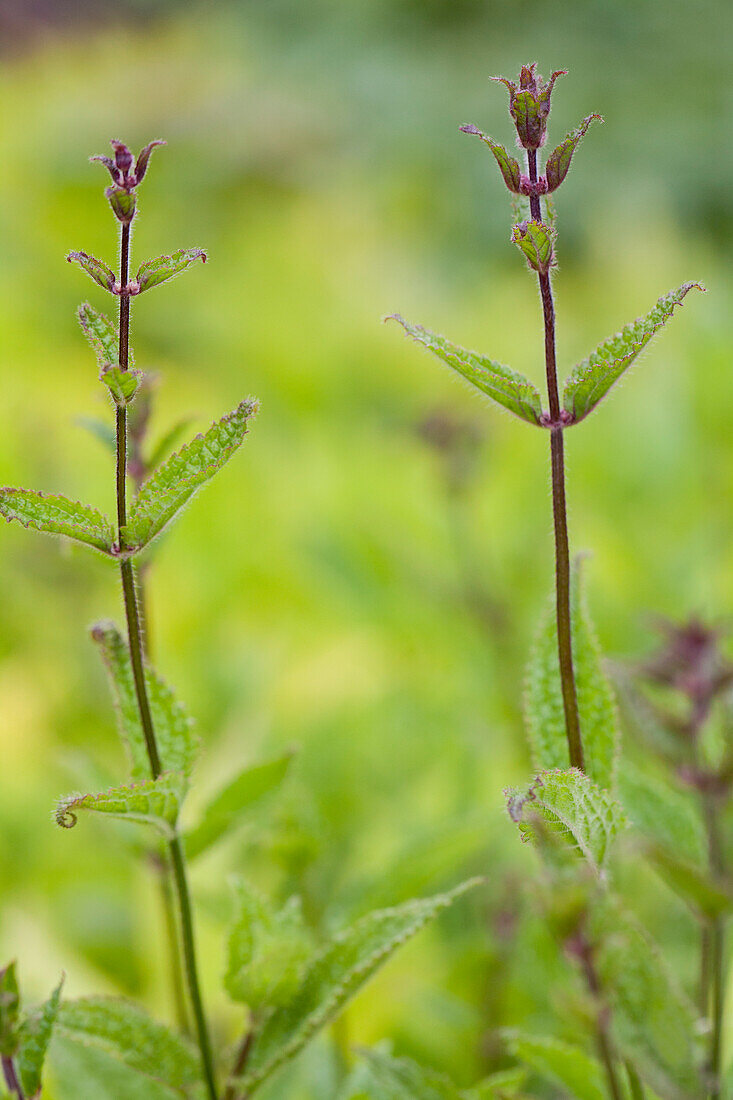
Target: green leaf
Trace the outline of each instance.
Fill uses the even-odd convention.
[[[88,303],[83,303],[78,310],[78,316],[80,324],[85,335],[96,355],[100,369],[109,364],[117,364],[119,360],[119,342],[117,329],[107,317],[96,310]]]
[[[656,947],[633,918],[609,900],[603,900],[592,914],[589,929],[594,947],[594,959],[601,986],[609,1000],[611,1024],[614,1042],[623,1055],[632,1061],[643,1078],[665,1100],[682,1100],[701,1095],[700,1069],[702,1054],[699,1023],[695,1010],[680,989]]]
[[[289,768],[293,753],[287,753],[272,760],[246,768],[235,779],[216,794],[204,809],[198,825],[187,834],[185,840],[186,852],[189,859],[195,858],[210,847],[232,828],[239,825],[247,811],[281,784]]]
[[[699,866],[707,866],[707,843],[701,817],[689,793],[662,779],[641,771],[636,767],[625,766],[621,770],[619,781],[620,797],[630,821],[646,838],[675,852],[681,859]]]
[[[578,707],[586,773],[600,786],[613,791],[620,739],[616,706],[612,690],[603,670],[601,653],[588,613],[583,589],[581,565],[577,561],[573,567],[571,581],[572,643]],[[554,599],[542,622],[526,673],[525,716],[534,765],[536,769],[568,768],[569,759],[558,655]]]
[[[545,175],[548,186],[548,192],[554,191],[565,180],[574,152],[594,120],[604,121],[599,114],[592,114],[584,119],[580,126],[567,135],[563,141],[548,157],[545,168]]]
[[[395,1058],[377,1050],[362,1049],[360,1052],[367,1062],[380,1100],[461,1100],[462,1094],[454,1083],[443,1075],[421,1066],[410,1058]]]
[[[446,339],[419,326],[412,325],[396,314],[388,318],[398,321],[409,336],[426,347],[468,381],[499,404],[527,422],[539,425],[542,417],[541,399],[537,388],[525,378],[499,363],[453,344]]]
[[[656,333],[671,317],[676,306],[680,304],[692,288],[705,289],[701,284],[689,282],[661,297],[653,309],[645,316],[636,320],[602,344],[586,359],[577,365],[565,382],[563,401],[564,408],[573,423],[579,422],[590,413],[627,369]]]
[[[373,912],[338,934],[318,953],[306,969],[300,987],[288,1004],[280,1007],[268,1018],[254,1044],[246,1073],[237,1086],[251,1091],[283,1064],[294,1057],[319,1030],[334,1019],[343,1007],[398,948],[458,897],[481,881],[474,878],[449,893],[407,903],[399,907]]]
[[[213,424],[204,434],[200,434],[158,468],[144,484],[131,506],[128,523],[123,532],[126,546],[139,550],[153,540],[188,502],[199,488],[209,480],[221,469],[244,440],[249,420],[258,412],[258,402],[250,399],[243,402],[232,412]]]
[[[528,262],[530,268],[542,274],[547,274],[554,261],[553,247],[554,233],[546,224],[530,219],[513,226],[512,237],[512,242],[518,245]]]
[[[0,971],[0,1054],[4,1057],[12,1057],[18,1049],[19,1039],[20,997],[15,960]]]
[[[297,992],[306,962],[311,951],[311,941],[304,924],[299,898],[291,897],[280,910],[276,910],[244,880],[237,878],[233,883],[235,895],[235,918],[229,932],[227,950],[227,966],[224,982],[225,988],[233,1000],[247,1004],[253,1012],[287,1004]]]
[[[578,769],[573,768],[566,771],[544,771],[538,775],[526,793],[521,794],[515,790],[507,791],[509,816],[518,824],[524,841],[538,840],[537,820],[579,852],[598,874],[604,869],[612,843],[627,825],[622,806]]]
[[[153,825],[160,830],[167,839],[173,838],[180,808],[186,793],[187,781],[183,774],[166,772],[155,780],[146,780],[136,784],[114,788],[95,794],[73,794],[58,800],[55,815],[57,824],[66,829],[76,825],[78,812],[84,810],[112,816],[133,822]]]
[[[527,1072],[523,1067],[514,1067],[514,1068],[493,1073],[468,1090],[465,1094],[465,1100],[507,1100],[511,1097],[517,1096],[521,1087],[526,1082]]]
[[[59,1010],[63,983],[63,977],[47,1001],[37,1010],[26,1017],[21,1027],[20,1040],[21,1044],[17,1063],[22,1085],[28,1097],[34,1097],[40,1092],[43,1068],[48,1048]]]
[[[566,1089],[577,1100],[605,1100],[607,1094],[601,1067],[580,1048],[550,1037],[538,1037],[514,1031],[507,1031],[506,1036],[510,1053],[545,1079]]]
[[[112,292],[116,282],[114,273],[104,262],[82,251],[74,251],[67,256],[67,261],[77,263],[100,287]]]
[[[107,671],[117,714],[119,733],[128,754],[131,776],[135,781],[150,777],[150,765],[140,717],[128,644],[112,622],[104,621],[92,627],[91,636],[98,646]],[[194,732],[191,718],[163,679],[148,665],[145,671],[148,699],[161,762],[163,770],[190,776],[198,754],[199,742]]]
[[[685,901],[696,916],[707,919],[713,919],[733,910],[733,889],[729,883],[715,881],[699,867],[680,857],[678,853],[662,845],[649,844],[644,847],[645,854],[660,875],[677,894]]]
[[[496,142],[488,135],[482,132],[471,124],[459,127],[465,133],[477,135],[490,149],[496,160],[507,188],[516,195],[520,193],[521,170],[518,161],[508,153],[504,147]]]
[[[102,997],[87,997],[62,1003],[57,1020],[57,1030],[61,1036],[102,1052],[133,1070],[167,1086],[179,1096],[195,1095],[201,1079],[199,1061],[192,1048],[168,1028],[150,1018],[142,1009],[121,999]]]
[[[75,502],[63,497],[20,488],[1,488],[0,493],[0,514],[10,521],[18,521],[22,526],[50,534],[59,535],[85,544],[110,555],[116,538],[110,520],[95,508]]]
[[[142,264],[137,273],[136,278],[140,293],[152,287],[160,284],[183,271],[200,258],[205,264],[207,258],[206,253],[200,248],[183,248],[170,255],[164,255]]]
[[[53,1090],[53,1100],[181,1100],[181,1093],[129,1068],[121,1061],[94,1046],[90,1046],[82,1039],[74,1039],[60,1035],[56,1032],[52,1040],[48,1058],[48,1074]],[[192,1090],[187,1096],[203,1100],[203,1094]]]
[[[133,399],[143,376],[140,372],[133,370],[123,371],[117,364],[107,364],[100,373],[100,380],[109,390],[116,405],[125,408]]]

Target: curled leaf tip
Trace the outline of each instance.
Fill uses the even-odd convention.
[[[459,131],[469,134],[479,135],[482,132],[473,124],[464,124],[459,127]]]

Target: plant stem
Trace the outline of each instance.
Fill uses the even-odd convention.
[[[608,1030],[607,1008],[602,1001],[602,993],[599,979],[593,962],[592,947],[584,940],[579,954],[589,991],[597,1005],[596,1036],[596,1043],[600,1059],[604,1068],[609,1090],[609,1094],[612,1100],[624,1100],[624,1094],[616,1072],[614,1051]]]
[[[584,762],[573,661],[570,601],[570,566],[566,500],[563,426],[561,421],[556,361],[555,328],[555,316],[550,277],[549,273],[538,275],[543,310],[546,378],[551,423],[550,434],[552,486],[555,548],[556,608],[560,676],[570,761],[571,766],[584,770]],[[537,183],[537,155],[535,150],[527,150],[529,180]],[[530,209],[533,220],[541,221],[540,195],[530,195]]]
[[[633,1064],[627,1060],[626,1065],[630,1093],[633,1100],[645,1100],[645,1092],[644,1087],[639,1077]]]
[[[201,995],[196,958],[191,905],[182,846],[177,835],[168,844],[178,903],[181,937],[189,995],[194,1017],[203,1073],[209,1100],[218,1100],[211,1043]],[[148,698],[144,667],[144,650],[131,560],[123,558],[120,564],[130,655],[137,701],[152,777],[158,779],[162,770]],[[130,299],[126,291],[129,273],[130,225],[123,225],[121,238],[119,340],[119,367],[125,372],[129,366]],[[120,549],[124,549],[123,529],[127,521],[126,496],[127,461],[127,416],[125,407],[118,406],[116,420],[116,446],[117,464],[116,475],[118,538]]]
[[[243,1073],[245,1069],[254,1043],[256,1031],[255,1021],[253,1018],[240,1044],[230,1078],[235,1079]],[[234,1080],[232,1080],[227,1087],[222,1100],[235,1100],[237,1092]]]
[[[11,1092],[14,1093],[18,1100],[25,1100],[25,1095],[16,1073],[14,1063],[12,1057],[6,1056],[2,1056],[2,1068],[6,1083]]]
[[[171,995],[177,1024],[181,1032],[190,1036],[191,1031],[187,1007],[181,958],[182,950],[176,918],[171,880],[172,870],[167,852],[161,850],[159,857],[154,860],[155,873],[159,881],[162,908],[169,954],[169,970],[171,985]]]
[[[705,982],[701,996],[705,1014],[711,1013],[712,1026],[707,1067],[710,1077],[710,1100],[718,1100],[721,1095],[721,1062],[724,1007],[724,942],[725,932],[723,918],[719,916],[710,921],[703,932],[703,967],[701,971],[701,983]],[[718,807],[715,796],[708,793],[703,795],[703,806],[708,836],[710,867],[716,879],[724,874],[724,862],[719,832]]]

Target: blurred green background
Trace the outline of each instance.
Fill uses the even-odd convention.
[[[185,414],[200,428],[253,392],[263,407],[241,454],[188,511],[159,549],[149,582],[151,640],[158,665],[191,706],[206,748],[190,809],[245,763],[296,745],[300,750],[282,793],[197,868],[194,877],[206,992],[218,1036],[234,1038],[239,1021],[219,992],[232,869],[279,895],[303,890],[316,923],[330,928],[365,908],[440,889],[478,871],[489,883],[406,949],[350,1008],[341,1040],[362,1045],[382,1039],[453,1074],[462,1085],[505,1063],[495,1028],[514,1023],[562,1035],[561,990],[568,974],[523,898],[534,864],[504,813],[502,788],[529,775],[520,711],[524,659],[553,581],[546,438],[484,404],[380,317],[394,310],[543,380],[537,290],[509,241],[510,206],[488,150],[457,130],[466,121],[511,142],[505,90],[487,81],[536,59],[542,71],[569,68],[554,95],[550,142],[596,110],[607,120],[588,134],[559,197],[558,335],[562,371],[685,279],[705,281],[709,294],[691,297],[625,385],[568,441],[572,544],[593,553],[587,573],[596,626],[606,653],[631,656],[649,647],[648,612],[728,619],[733,608],[731,217],[733,9],[723,0],[639,4],[630,0],[253,0],[236,3],[117,3],[11,3],[0,7],[2,132],[0,227],[0,478],[113,508],[112,460],[78,418],[111,415],[74,315],[84,298],[105,309],[104,294],[64,262],[68,250],[81,248],[113,261],[116,231],[102,193],[107,173],[86,160],[117,136],[135,147],[164,136],[140,195],[133,261],[186,245],[205,245],[211,261],[134,304],[133,337],[138,366],[158,373],[154,434]],[[170,1016],[156,888],[117,832],[90,820],[65,833],[50,820],[57,795],[121,778],[123,765],[102,670],[87,631],[96,618],[121,616],[117,576],[104,560],[7,525],[0,534],[0,959],[17,956],[28,997],[41,997],[65,969],[68,992],[121,991]],[[268,1091],[271,1098],[329,1097],[339,1066],[327,1035]],[[660,886],[651,929],[684,959],[696,942],[692,921]],[[454,427],[463,441],[459,466],[441,444]]]

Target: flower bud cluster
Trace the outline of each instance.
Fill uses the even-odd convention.
[[[136,160],[128,147],[120,141],[113,140],[111,144],[113,148],[114,158],[103,155],[92,156],[90,160],[101,162],[109,171],[113,181],[112,185],[105,190],[105,194],[117,219],[124,225],[129,225],[134,217],[136,208],[136,188],[142,181],[146,173],[151,153],[156,146],[166,144],[161,140],[152,141],[142,149]]]

